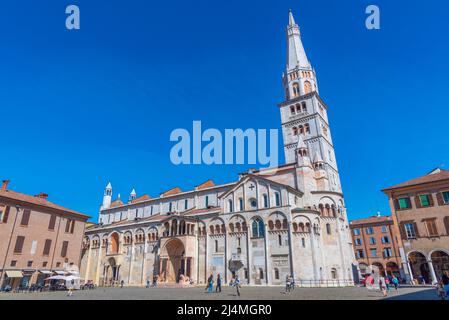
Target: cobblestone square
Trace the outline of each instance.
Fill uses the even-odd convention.
[[[356,287],[334,288],[296,288],[293,292],[285,294],[283,287],[242,287],[240,297],[237,296],[234,288],[225,286],[221,293],[206,293],[203,287],[183,288],[141,288],[135,287],[113,288],[99,288],[92,290],[85,290],[75,291],[71,297],[67,297],[67,292],[20,293],[4,293],[0,294],[0,300],[73,300],[217,300],[221,299],[226,300],[262,300],[264,299],[271,300],[379,300],[384,299],[379,291],[370,291],[365,288]],[[390,291],[386,299],[391,300],[437,300],[436,290],[431,287],[401,287],[396,294],[395,290]]]

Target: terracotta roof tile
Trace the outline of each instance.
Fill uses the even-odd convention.
[[[117,199],[111,203],[110,209],[111,208],[112,208],[120,206],[124,204],[122,200],[119,198]]]
[[[135,203],[151,199],[152,198],[148,195],[143,195],[130,201],[130,203]]]
[[[358,219],[350,221],[350,225],[368,224],[375,223],[387,222],[391,222],[393,221],[390,216],[380,216],[382,217],[373,216],[373,217]]]
[[[426,175],[413,179],[407,181],[387,188],[383,189],[383,191],[387,190],[394,189],[411,186],[427,183],[429,183],[444,180],[449,180],[449,170],[441,170],[440,172],[434,173],[430,173]]]
[[[25,202],[44,207],[50,208],[67,212],[72,214],[84,216],[86,219],[91,217],[84,214],[61,206],[51,202],[44,198],[29,195],[21,193],[8,189],[6,190],[0,189],[0,197],[2,197],[23,202]]]
[[[161,192],[161,197],[177,194],[182,192],[182,190],[178,187],[174,187],[176,188],[173,188],[169,190],[162,193]]]
[[[210,179],[206,181],[196,187],[197,190],[205,189],[211,187],[215,186],[215,182],[214,184],[213,180]]]

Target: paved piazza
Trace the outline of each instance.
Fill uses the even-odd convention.
[[[249,299],[253,300],[272,299],[315,300],[378,300],[383,298],[380,292],[376,291],[369,291],[365,288],[354,287],[340,288],[296,288],[291,294],[285,294],[282,287],[243,287],[241,290],[241,298],[237,297],[234,288],[228,287],[223,287],[222,293],[206,293],[203,288],[198,287],[192,288],[144,288],[127,287],[123,288],[99,288],[92,290],[75,291],[72,297],[67,297],[66,292],[24,293],[0,293],[0,300],[13,299],[18,299],[67,300],[141,300],[204,300],[208,299],[239,300]],[[393,300],[437,300],[436,289],[429,287],[404,287],[399,289],[398,293],[391,291],[386,299]]]

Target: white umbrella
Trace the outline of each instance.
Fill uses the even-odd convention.
[[[65,277],[65,280],[68,281],[80,279],[81,281],[81,278],[77,276],[70,275],[70,276]]]
[[[53,276],[46,278],[46,280],[64,280],[67,278],[65,277],[60,275],[57,275]]]

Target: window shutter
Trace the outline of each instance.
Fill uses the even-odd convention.
[[[71,225],[70,233],[73,234],[74,232],[75,221],[73,219]]]
[[[434,202],[432,193],[429,193],[428,196],[429,202],[429,206],[434,206]]]
[[[415,202],[416,208],[420,208],[422,207],[421,204],[420,200],[419,195],[415,195]]]
[[[419,238],[420,237],[417,224],[415,223],[417,222],[413,222],[413,225],[416,236],[416,238]]]
[[[68,241],[64,241],[62,247],[61,253],[61,257],[64,257],[62,258],[66,257],[67,253],[68,243]]]
[[[46,239],[44,247],[43,255],[49,255],[52,241],[51,239]]]
[[[67,219],[66,223],[65,232],[68,233],[70,229],[70,221],[72,220],[68,219]]]
[[[407,240],[407,236],[405,231],[405,227],[404,223],[400,223],[399,225],[399,229],[401,238],[405,240],[406,238]]]
[[[395,210],[399,210],[400,209],[399,204],[399,203],[398,199],[394,199],[394,204]]]
[[[30,215],[30,211],[29,209],[25,209],[22,214],[21,225],[24,225],[25,226],[29,224]]]
[[[449,235],[449,216],[445,216],[447,217],[444,217],[444,224],[445,226],[446,234]]]
[[[437,192],[436,194],[437,200],[438,205],[440,206],[444,205],[444,202],[443,197],[441,192]]]
[[[21,253],[23,248],[24,240],[25,238],[22,236],[17,236],[14,250],[14,253]]]
[[[6,206],[5,211],[3,217],[3,221],[1,222],[6,223],[7,223],[9,215],[10,207],[8,206]]]
[[[56,215],[52,214],[50,218],[48,229],[53,230],[54,230],[56,219]]]

